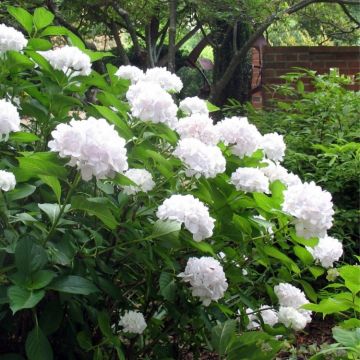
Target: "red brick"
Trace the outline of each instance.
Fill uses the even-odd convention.
[[[276,61],[297,61],[298,59],[298,58],[297,54],[282,54],[280,55],[276,55]]]
[[[347,67],[351,68],[355,68],[359,69],[360,72],[360,61],[347,61],[346,64],[347,62]]]
[[[298,56],[298,60],[302,61],[304,60],[308,60],[309,58],[309,54],[307,53],[299,53]]]

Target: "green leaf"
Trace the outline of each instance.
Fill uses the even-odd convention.
[[[114,124],[116,128],[119,132],[121,136],[122,136],[127,140],[128,140],[133,137],[132,131],[126,123],[126,122],[121,119],[117,114],[110,109],[104,106],[97,105],[93,105],[94,108],[105,118],[113,124]]]
[[[246,234],[250,235],[252,232],[251,223],[244,217],[240,216],[236,214],[233,214],[233,221],[234,225],[240,229],[240,231],[244,232]]]
[[[53,360],[53,352],[50,344],[47,338],[39,327],[37,325],[28,335],[25,345],[26,354],[29,360]]]
[[[169,301],[173,301],[175,297],[176,283],[175,285],[174,277],[172,274],[165,272],[161,272],[159,280],[160,293],[163,297],[164,299]]]
[[[206,102],[207,108],[209,112],[215,112],[220,110],[220,108],[210,102],[206,100]]]
[[[50,289],[62,292],[74,294],[87,295],[94,293],[98,291],[97,287],[89,280],[80,276],[68,275],[57,279],[51,284],[49,286]]]
[[[64,27],[60,26],[49,26],[40,33],[40,36],[44,37],[45,36],[52,36],[67,35],[69,32],[69,30]]]
[[[20,184],[16,186],[16,188],[6,193],[6,197],[9,202],[22,199],[27,197],[34,193],[36,189],[36,187],[32,185],[28,184]]]
[[[310,268],[309,266],[309,271],[311,272],[315,279],[316,279],[323,274],[324,274],[325,270],[324,268],[317,266],[311,266]]]
[[[298,282],[302,285],[306,295],[311,301],[316,302],[318,298],[318,297],[314,289],[313,288],[307,281],[303,280],[298,280]]]
[[[157,220],[154,225],[152,236],[153,238],[162,237],[166,235],[172,234],[176,234],[178,237],[178,234],[181,229],[181,223],[177,221],[163,220]]]
[[[9,68],[11,72],[18,72],[26,69],[30,69],[34,67],[34,63],[25,55],[16,51],[7,51],[8,65]]]
[[[189,239],[187,241],[192,247],[197,249],[198,250],[203,253],[207,253],[213,255],[211,256],[216,256],[216,255],[212,247],[209,243],[203,241],[197,242]]]
[[[344,279],[345,283],[345,285],[353,294],[357,294],[360,290],[360,266],[358,265],[347,265],[340,267],[338,270],[340,274],[340,276]]]
[[[30,49],[37,51],[46,51],[52,49],[52,44],[48,40],[36,38],[37,39],[33,38],[28,41],[27,47]]]
[[[34,290],[41,289],[50,284],[56,275],[56,273],[52,271],[48,270],[39,270],[30,276],[30,282],[27,286],[28,289]]]
[[[298,274],[300,273],[300,270],[296,263],[286,255],[273,246],[268,245],[264,245],[263,248],[264,252],[269,256],[277,259],[281,261],[286,265],[294,272]]]
[[[29,12],[22,8],[18,7],[8,6],[7,11],[19,22],[29,35],[31,34],[33,23],[33,18],[31,14]]]
[[[71,199],[71,204],[72,208],[85,211],[90,215],[96,216],[98,218],[108,227],[111,229],[115,229],[118,225],[118,221],[117,221],[109,208],[109,203],[103,203],[91,202],[91,198],[87,198],[83,196],[73,196]]]
[[[11,309],[14,315],[18,311],[22,309],[29,309],[35,307],[42,299],[45,295],[45,290],[35,291],[30,291],[15,285],[16,286],[11,286],[8,290],[7,294],[9,299]]]
[[[232,342],[233,338],[235,334],[236,324],[236,320],[228,320],[223,323],[221,323],[213,327],[211,333],[211,343],[216,352],[221,356],[225,355],[228,349]]]
[[[40,30],[51,24],[54,18],[54,15],[43,7],[39,7],[41,8],[36,8],[34,12],[33,19],[34,24],[37,30]]]
[[[259,193],[253,193],[253,196],[256,203],[258,207],[268,212],[272,212],[274,209],[273,203],[270,197],[266,196],[265,194]]]
[[[82,331],[78,333],[76,337],[77,341],[81,348],[87,351],[91,349],[92,345],[91,339],[89,334],[86,331]]]
[[[26,132],[14,132],[10,134],[9,139],[11,141],[17,142],[20,143],[29,143],[37,141],[41,140],[40,139],[38,136],[32,133]]]
[[[40,179],[53,190],[54,193],[58,202],[59,203],[60,203],[61,195],[61,186],[59,181],[58,178],[57,178],[53,176],[48,176],[42,175],[44,176],[39,176]]]
[[[54,224],[60,213],[61,206],[59,204],[55,204],[46,203],[42,204],[38,204],[38,206],[48,217],[52,224]],[[64,213],[65,212],[66,212],[70,209],[71,205],[67,204],[65,207]]]
[[[314,261],[314,260],[311,254],[304,248],[300,246],[297,245],[293,247],[293,248],[295,255],[306,265],[312,264]]]
[[[339,327],[334,327],[332,330],[333,336],[336,341],[344,346],[350,347],[354,347],[355,348],[360,346],[360,328],[357,328],[353,330],[346,330]]]
[[[94,51],[87,49],[82,49],[82,51],[90,57],[91,62],[94,62],[99,60],[105,57],[115,57],[113,56],[115,55],[110,52]]]
[[[57,177],[63,179],[67,179],[67,171],[63,165],[64,161],[60,160],[55,153],[47,152],[39,152],[35,153],[23,153],[24,157],[18,157],[19,167],[14,169],[15,174],[17,182],[22,182],[27,181],[31,178],[42,176],[44,175]]]
[[[98,322],[100,329],[104,336],[108,338],[112,338],[113,337],[113,333],[111,329],[109,315],[104,311],[100,311],[102,312],[98,312],[97,316]]]
[[[18,242],[15,251],[15,263],[18,270],[22,273],[26,275],[30,274],[42,269],[48,260],[47,255],[44,249],[40,246],[33,242],[32,238],[24,238]]]
[[[313,311],[323,313],[324,315],[325,316],[329,314],[337,313],[348,310],[351,306],[351,303],[345,299],[341,299],[329,298],[328,299],[324,299],[318,304],[307,304],[302,306],[302,308]]]

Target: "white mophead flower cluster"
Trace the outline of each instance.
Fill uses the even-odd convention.
[[[123,327],[123,332],[130,333],[138,334],[142,334],[146,328],[147,326],[145,319],[142,313],[136,311],[130,310],[129,311],[125,311],[124,315],[120,317],[119,325]]]
[[[224,172],[226,167],[226,161],[220,149],[216,146],[207,145],[195,138],[186,138],[179,141],[173,153],[173,155],[179,158],[186,166],[186,175],[198,177],[203,176],[206,178],[214,178],[218,174]]]
[[[183,86],[181,79],[176,75],[172,73],[165,68],[159,67],[155,67],[147,70],[143,79],[144,81],[148,81],[152,83],[158,83],[164,91],[176,92],[180,92]]]
[[[161,220],[170,220],[184,223],[185,228],[193,234],[193,238],[196,242],[211,237],[213,233],[215,219],[210,217],[208,209],[203,203],[191,195],[173,195],[164,201],[159,207],[156,216]]]
[[[2,170],[0,170],[0,189],[6,192],[14,189],[16,185],[16,181],[15,177],[13,173]]]
[[[279,300],[280,307],[278,313],[278,320],[286,326],[292,328],[297,331],[304,329],[307,324],[311,322],[311,311],[306,310],[301,308],[302,305],[309,303],[304,293],[299,289],[290,284],[286,283],[281,283],[274,287],[274,291]]]
[[[199,140],[205,144],[212,145],[216,145],[219,141],[219,137],[215,127],[212,120],[206,114],[196,113],[190,116],[180,119],[175,129],[182,139],[187,138],[195,138]]]
[[[240,157],[242,157],[246,155],[251,156],[259,147],[262,138],[260,133],[255,126],[248,122],[247,118],[243,117],[232,117],[230,118],[226,118],[216,124],[217,131],[219,132],[220,138],[226,145],[233,145],[231,149],[234,154]]]
[[[4,99],[0,99],[0,136],[4,135],[6,136],[11,132],[20,130],[20,117],[16,107],[10,102],[9,102]]]
[[[143,79],[144,75],[144,73],[142,70],[135,66],[127,65],[123,65],[119,67],[120,68],[116,71],[115,75],[121,78],[125,79],[130,80],[132,84],[134,84]]]
[[[294,223],[295,221],[296,232],[298,236],[306,238],[317,237],[323,237],[326,235],[327,231],[332,225],[333,216],[334,212],[331,194],[328,192],[323,190],[313,182],[306,183],[290,186],[288,189],[284,191],[284,202],[282,206],[283,210],[284,211],[295,217]]]
[[[67,76],[80,76],[78,75],[86,76],[91,73],[91,64],[90,57],[86,54],[76,47],[68,46],[67,45],[53,50],[44,51],[38,52],[45,58],[46,58],[54,69],[63,71]]]
[[[261,145],[260,146],[264,151],[265,154],[268,159],[275,161],[282,161],[285,154],[286,146],[286,145],[284,141],[283,136],[275,132],[276,133],[272,133],[266,134],[262,137]]]
[[[264,323],[270,326],[274,326],[278,321],[278,317],[277,312],[267,305],[263,305],[258,309],[260,310],[256,313],[253,309],[249,308],[246,310],[246,314],[247,314],[249,319],[249,323],[247,326],[247,330],[252,330],[260,327],[261,323],[260,318],[259,320],[260,315]]]
[[[194,97],[188,97],[181,101],[179,105],[179,109],[183,111],[184,113],[188,115],[199,114],[208,115],[209,113],[206,102],[203,100],[196,96]]]
[[[269,180],[263,173],[260,169],[256,168],[238,168],[231,176],[231,183],[235,186],[237,190],[240,190],[246,192],[254,192],[269,193]]]
[[[296,175],[290,172],[288,172],[288,170],[278,163],[275,163],[270,160],[265,159],[264,162],[268,165],[265,167],[260,168],[260,169],[269,180],[271,182],[273,182],[277,180],[281,181],[284,185],[289,186],[301,184],[301,182],[300,178]]]
[[[155,123],[163,123],[174,129],[178,121],[177,116],[177,111],[178,109],[170,94],[165,91],[159,84],[151,82],[140,81],[135,84],[130,86],[126,96],[130,104],[132,115],[143,121],[149,121]]]
[[[70,157],[69,166],[76,166],[81,171],[82,179],[88,182],[94,175],[97,179],[112,178],[117,173],[123,173],[128,167],[125,144],[125,140],[118,135],[113,126],[109,124],[105,119],[96,119],[91,117],[86,120],[79,121],[73,120],[68,124],[59,124],[52,133],[53,140],[49,141],[49,148],[54,152],[58,152],[61,158]]]
[[[15,29],[16,28],[6,26],[5,24],[0,24],[0,54],[5,52],[8,51],[20,51],[24,48],[25,48],[27,44],[27,40],[22,33]]]
[[[130,195],[137,194],[135,193],[142,192],[146,192],[150,191],[154,188],[155,184],[152,177],[151,173],[144,169],[129,169],[123,174],[135,183],[137,185],[131,185],[125,186],[123,187],[124,191],[125,194]]]
[[[343,253],[343,247],[341,242],[337,239],[327,235],[319,240],[318,244],[314,248],[307,246],[306,248],[312,255],[315,260],[319,262],[324,268],[328,268],[333,267],[333,263],[339,260]]]
[[[183,281],[190,283],[192,290],[192,295],[195,297],[199,297],[204,306],[208,306],[212,301],[216,301],[223,297],[228,286],[224,271],[219,261],[210,257],[193,258],[193,257],[189,258],[184,272],[179,274],[178,276],[183,278]]]

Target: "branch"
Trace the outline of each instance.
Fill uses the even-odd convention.
[[[317,3],[344,3],[357,4],[358,0],[353,1],[349,0],[303,0],[281,11],[272,14],[264,21],[262,25],[258,27],[241,48],[241,49],[235,52],[230,62],[223,75],[219,81],[213,85],[211,93],[211,99],[215,104],[219,97],[219,96],[223,91],[231,80],[236,69],[251,48],[254,43],[268,28],[271,25],[283,15],[289,15],[298,11],[312,4]]]
[[[169,39],[167,60],[168,66],[168,70],[171,72],[175,72],[175,65],[176,43],[176,30],[177,0],[170,0],[169,3],[169,22],[168,39]]]
[[[128,31],[133,43],[135,55],[139,58],[141,55],[141,50],[138,39],[137,35],[136,30],[129,16],[128,12],[115,4],[112,4],[113,9],[124,19],[126,26],[126,28]]]
[[[117,48],[122,64],[127,65],[131,64],[124,48],[122,44],[121,39],[119,35],[119,30],[115,22],[111,22],[110,26],[109,26],[114,37],[115,42],[117,46]]]
[[[339,3],[339,4],[348,18],[359,26],[360,26],[360,22],[354,17],[352,15],[344,3],[340,2]]]

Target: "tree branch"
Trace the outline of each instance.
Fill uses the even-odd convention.
[[[339,4],[349,19],[359,26],[360,26],[360,22],[354,17],[352,15],[344,3],[340,2],[339,3]]]
[[[241,61],[243,60],[254,43],[268,28],[271,25],[276,21],[283,15],[289,15],[298,11],[312,4],[317,3],[330,3],[357,4],[358,0],[353,1],[351,0],[303,0],[281,11],[272,14],[260,25],[239,50],[235,52],[229,64],[220,80],[212,86],[210,100],[216,103],[219,98],[221,94],[228,84]]]
[[[177,0],[170,0],[169,3],[169,24],[168,37],[169,41],[168,50],[167,60],[168,66],[168,70],[171,72],[175,72],[175,68],[176,40],[176,28]]]
[[[122,44],[121,39],[119,35],[119,30],[116,23],[115,22],[111,22],[110,26],[115,42],[117,46],[118,53],[121,60],[122,64],[127,65],[131,64],[124,48]]]

